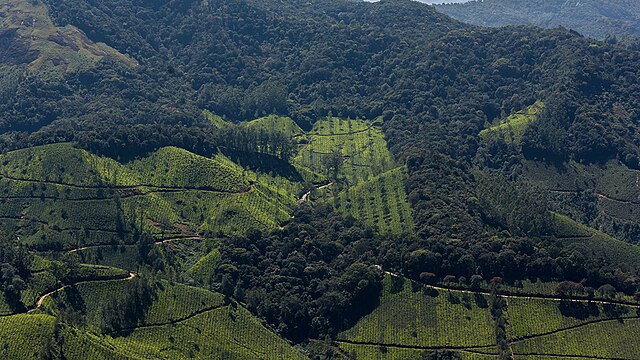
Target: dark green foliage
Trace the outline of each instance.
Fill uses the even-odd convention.
[[[304,207],[295,214],[295,220],[280,231],[267,235],[254,234],[246,238],[229,239],[220,249],[220,261],[216,270],[217,277],[215,285],[227,296],[241,296],[237,299],[247,304],[248,308],[271,323],[283,335],[298,341],[323,334],[334,334],[348,324],[354,321],[371,306],[370,302],[378,297],[381,286],[381,273],[369,263],[374,256],[378,237],[353,219],[344,219],[332,212],[330,207]]]
[[[479,174],[477,181],[477,193],[480,210],[487,222],[497,227],[509,230],[513,235],[522,236],[533,236],[549,235],[552,231],[551,225],[554,217],[548,212],[549,206],[540,195],[540,191],[536,191],[530,184],[509,182],[502,177],[494,174]]]

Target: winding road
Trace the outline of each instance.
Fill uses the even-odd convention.
[[[46,298],[58,292],[74,286],[89,283],[100,282],[123,281],[129,281],[134,279],[137,275],[133,272],[129,272],[128,276],[121,276],[115,277],[108,279],[94,280],[90,280],[82,281],[71,284],[64,285],[49,292],[43,295],[36,301],[35,306],[28,310],[28,313],[32,313],[41,307]]]

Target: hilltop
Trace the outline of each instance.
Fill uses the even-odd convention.
[[[492,27],[510,25],[533,25],[546,28],[552,28],[560,26],[574,30],[584,35],[603,40],[607,36],[616,36],[620,38],[640,36],[640,4],[632,0],[612,0],[608,1],[588,0],[497,0],[467,1],[461,4],[440,4],[435,6],[438,10],[461,21],[472,24]]]

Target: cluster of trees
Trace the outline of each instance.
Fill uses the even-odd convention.
[[[26,289],[26,280],[31,276],[30,265],[33,258],[26,249],[10,239],[5,238],[0,241],[0,290],[7,304],[16,312],[24,310],[24,306],[21,301],[21,292]]]
[[[224,243],[220,250],[220,258],[213,280],[213,288],[246,304],[250,310],[265,319],[282,334],[295,341],[335,334],[349,324],[355,321],[377,302],[382,286],[382,272],[370,262],[376,255],[379,238],[374,232],[352,218],[343,218],[326,206],[311,207],[305,204],[295,215],[295,219],[282,230],[267,234],[254,233],[245,238],[234,238]]]
[[[132,280],[127,282],[124,290],[113,296],[100,308],[100,314],[97,318],[98,323],[94,324],[103,334],[124,331],[132,331],[144,317],[147,309],[151,304],[154,298],[155,287],[156,285],[144,276],[137,276]]]

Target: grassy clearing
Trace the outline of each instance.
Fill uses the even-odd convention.
[[[507,142],[519,145],[525,132],[529,125],[537,120],[537,118],[544,109],[545,105],[541,101],[537,101],[536,103],[501,120],[489,128],[485,129],[480,132],[480,137],[484,139],[501,137]]]
[[[640,344],[637,340],[637,335],[640,331],[640,319],[630,319],[632,320],[616,321],[616,320],[586,325],[578,328],[512,344],[514,354],[550,354],[570,357],[572,356],[597,357],[609,359],[619,358],[634,359],[640,354]]]
[[[482,346],[496,344],[493,321],[489,309],[489,299],[482,295],[472,295],[453,291],[449,292],[428,290],[422,286],[405,279],[387,276],[384,281],[384,287],[379,306],[372,312],[364,317],[353,327],[343,332],[338,336],[338,340],[344,340],[392,345],[403,345],[429,347],[444,346]]]

